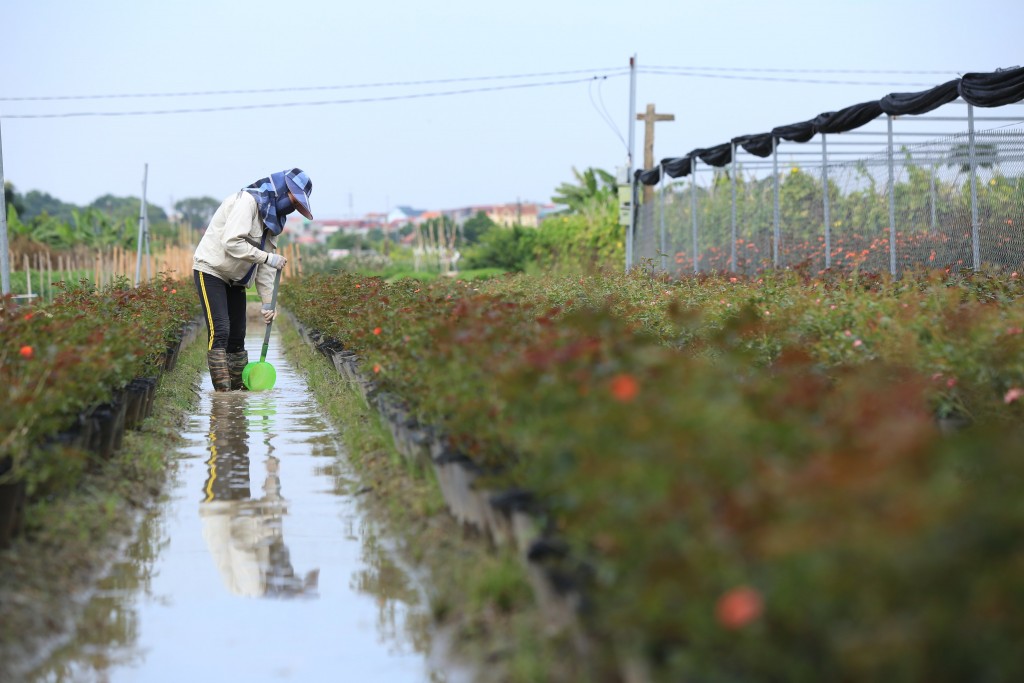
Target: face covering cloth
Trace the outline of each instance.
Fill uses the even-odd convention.
[[[253,195],[257,203],[258,213],[265,228],[276,236],[282,232],[286,216],[295,210],[294,206],[288,196],[288,192],[285,180],[285,171],[281,171],[256,181],[243,189]]]

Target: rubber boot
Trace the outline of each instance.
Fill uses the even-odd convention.
[[[207,355],[208,365],[213,386],[215,391],[222,392],[231,391],[230,373],[228,362],[227,353],[225,349],[214,349],[209,351]]]
[[[237,390],[244,390],[245,388],[242,378],[242,371],[249,361],[246,349],[238,352],[231,352],[227,353],[227,360],[230,376],[230,387],[232,391]]]

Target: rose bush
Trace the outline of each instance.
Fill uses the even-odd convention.
[[[111,400],[115,393],[136,377],[159,375],[165,365],[169,347],[181,339],[183,325],[195,316],[197,307],[194,298],[177,292],[190,290],[171,282],[159,282],[134,288],[124,278],[98,292],[84,281],[78,285],[62,283],[62,291],[50,305],[14,306],[10,299],[4,300],[0,313],[0,399],[6,407],[0,413],[0,457],[13,464],[5,475],[5,484],[15,480],[27,484],[30,494],[39,489],[54,493],[57,486],[72,485],[86,458],[85,454],[62,448],[53,438],[74,425],[84,411]],[[40,445],[53,446],[43,455]]]
[[[1020,282],[1014,277],[978,274],[920,273],[896,281],[845,274],[816,279],[791,270],[758,277],[704,276],[673,283],[641,275],[534,278],[518,276],[489,283],[387,281],[346,275],[314,278],[285,289],[282,300],[307,325],[362,357],[378,388],[403,396],[422,422],[442,426],[458,449],[483,468],[490,485],[524,488],[537,494],[550,523],[585,567],[575,577],[590,599],[582,617],[594,637],[647,662],[656,680],[918,680],[1007,679],[1024,675],[1016,650],[1024,628],[1015,604],[1024,587],[1015,540],[1024,532],[1024,510],[1019,503],[1023,334]],[[936,423],[945,410],[973,418],[973,426],[946,436]]]

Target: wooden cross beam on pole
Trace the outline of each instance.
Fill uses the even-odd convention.
[[[655,111],[655,104],[648,103],[644,114],[636,114],[637,120],[645,122],[644,155],[644,169],[651,169],[655,165],[654,160],[654,142],[655,122],[662,121],[675,121],[674,114],[657,114]],[[644,202],[650,201],[653,196],[653,187],[644,185]]]

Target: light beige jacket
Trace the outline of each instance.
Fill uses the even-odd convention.
[[[259,247],[264,231],[264,226],[258,215],[256,199],[249,192],[240,191],[225,199],[214,214],[194,254],[193,269],[212,275],[230,284],[249,287],[255,282],[257,291],[264,305],[271,303],[275,269],[265,264],[268,254],[276,252],[277,236],[268,233],[262,251]],[[246,282],[241,282],[254,263],[258,264],[252,277]]]

